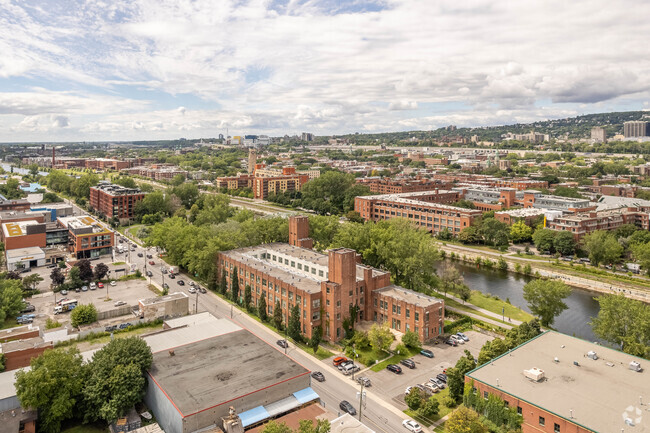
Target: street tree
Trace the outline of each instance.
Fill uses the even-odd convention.
[[[465,350],[465,355],[459,359],[453,368],[447,369],[447,377],[448,375],[447,385],[449,389],[449,395],[457,404],[462,400],[464,389],[464,377],[466,373],[472,370],[477,366],[473,356],[468,350]]]
[[[312,332],[312,336],[309,341],[309,347],[313,350],[315,355],[318,351],[319,345],[321,341],[322,335],[322,330],[321,326],[317,326]]]
[[[107,265],[103,263],[99,263],[95,266],[94,273],[94,278],[97,280],[102,280],[108,273],[109,269]]]
[[[381,324],[373,323],[368,333],[368,337],[370,341],[373,348],[377,350],[388,350],[391,344],[394,339],[394,337],[388,326],[389,325],[385,322]]]
[[[249,313],[252,309],[252,290],[249,284],[245,284],[244,299],[244,306]]]
[[[600,306],[598,316],[592,320],[591,325],[595,334],[602,339],[618,346],[626,353],[650,359],[650,308],[643,302],[628,298],[622,294],[617,295],[606,295],[596,298]]]
[[[404,400],[410,410],[417,411],[421,406],[424,400],[421,390],[417,387],[413,387],[407,395],[405,395]]]
[[[20,280],[6,279],[0,279],[0,325],[2,325],[7,318],[16,316],[24,307],[22,288]]]
[[[50,278],[52,282],[53,285],[57,287],[61,285],[65,282],[65,277],[61,271],[62,270],[58,267],[54,267],[56,268],[53,268],[50,274]]]
[[[39,429],[47,433],[60,433],[62,422],[77,415],[82,398],[81,393],[87,371],[83,365],[83,359],[76,348],[70,348],[66,350],[61,349],[47,350],[41,355],[31,359],[31,371],[18,370],[15,383],[16,393],[22,407],[38,409],[39,415]]]
[[[23,286],[26,290],[36,290],[36,286],[41,282],[45,280],[37,273],[33,273],[23,278],[22,282]]]
[[[265,296],[262,296],[259,301],[258,308],[258,315],[260,319],[262,322],[266,322],[268,318],[267,309],[266,299]]]
[[[571,288],[561,281],[536,279],[524,285],[523,292],[524,299],[528,302],[529,309],[540,318],[542,326],[550,326],[561,312],[568,308],[563,300],[571,294]]]
[[[221,280],[219,286],[219,292],[224,296],[226,295],[227,291],[227,281],[225,272],[222,269],[221,274]]]
[[[297,304],[292,307],[288,325],[288,335],[297,342],[301,342],[302,340],[300,321],[300,306]]]
[[[401,336],[401,342],[407,347],[414,349],[421,349],[422,345],[418,334],[412,331],[408,330]]]
[[[283,317],[281,305],[279,299],[275,304],[273,311],[273,321],[274,325],[277,329],[281,331],[283,328]]]
[[[69,283],[71,288],[77,288],[82,286],[83,282],[80,276],[80,270],[77,266],[73,266],[68,273],[68,277]]]
[[[488,433],[488,428],[480,421],[478,413],[464,406],[463,405],[450,414],[445,424],[445,430],[450,433]]]
[[[619,260],[623,252],[623,247],[616,239],[613,234],[602,230],[598,230],[586,235],[583,239],[584,246],[589,255],[592,265],[597,266],[600,264],[614,264]]]
[[[153,359],[151,350],[143,339],[136,337],[113,339],[105,346],[94,354],[88,369],[89,373],[84,385],[83,392],[86,409],[84,420],[89,421],[103,420],[110,423],[123,415],[136,403],[140,401],[144,395],[146,382],[144,374],[151,365]]]

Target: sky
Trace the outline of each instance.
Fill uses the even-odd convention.
[[[0,0],[0,142],[138,140],[214,137],[223,135],[266,134],[272,136],[310,132],[321,135],[433,129],[451,124],[471,127],[521,123],[600,112],[650,109],[650,0],[259,0]]]

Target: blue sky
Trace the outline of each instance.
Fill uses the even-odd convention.
[[[0,141],[132,140],[213,137],[220,133],[285,135],[308,131],[319,135],[437,128],[444,125],[479,126],[514,123],[608,111],[650,109],[650,60],[646,47],[650,29],[650,2],[639,0],[569,2],[556,0],[513,2],[494,1],[420,0],[178,0],[22,1],[0,0]]]

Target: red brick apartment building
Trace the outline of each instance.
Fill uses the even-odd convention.
[[[438,189],[443,189],[451,187],[453,183],[445,183],[429,179],[398,179],[386,178],[373,177],[369,178],[363,178],[357,179],[357,183],[368,186],[372,192],[379,194],[391,194],[412,192],[427,191]]]
[[[240,292],[242,296],[246,285],[251,287],[254,306],[258,306],[261,298],[265,296],[269,315],[272,315],[278,301],[286,324],[294,304],[300,307],[301,326],[303,334],[310,339],[314,329],[320,325],[323,330],[323,339],[330,341],[337,341],[344,337],[343,320],[349,316],[350,307],[355,306],[359,309],[358,320],[386,322],[394,329],[401,332],[410,330],[418,333],[424,341],[443,334],[444,314],[444,301],[390,284],[390,273],[360,264],[355,250],[343,248],[333,249],[324,254],[311,250],[306,237],[308,233],[308,221],[307,217],[290,217],[290,244],[276,243],[244,248],[223,252],[218,255],[217,264],[220,272],[224,272],[230,288],[235,267],[238,273]]]
[[[128,161],[123,161],[114,159],[100,158],[86,160],[86,168],[98,170],[105,170],[109,169],[114,170],[119,170],[127,168],[131,165]]]
[[[647,414],[649,381],[648,361],[593,343],[552,331],[548,331],[541,335],[466,374],[464,381],[472,386],[472,392],[486,399],[492,394],[500,398],[511,408],[515,408],[523,416],[522,433],[549,433],[640,432],[650,431],[650,418]]]
[[[104,182],[98,185],[90,188],[90,198],[89,203],[91,207],[97,210],[100,214],[104,214],[108,219],[116,217],[122,220],[133,218],[136,204],[145,197],[145,193],[136,188],[128,188]]]
[[[253,187],[254,197],[257,199],[266,199],[270,194],[288,191],[300,191],[303,185],[311,179],[307,173],[297,173],[295,167],[284,167],[280,173],[271,175],[258,173],[256,169]]]
[[[455,236],[463,229],[470,226],[476,219],[482,217],[482,212],[478,210],[461,208],[447,205],[458,201],[461,197],[461,193],[457,191],[443,190],[435,190],[422,192],[368,196],[360,196],[355,198],[355,210],[367,221],[387,220],[397,218],[405,218],[435,234],[447,230]]]
[[[14,200],[0,200],[0,211],[26,211],[30,209],[30,202],[25,199],[16,199]]]
[[[237,176],[219,177],[215,182],[217,188],[225,188],[231,190],[241,189],[246,188],[252,188],[255,177],[251,174],[241,173]]]
[[[548,188],[548,182],[534,179],[520,178],[504,179],[486,175],[470,174],[458,173],[444,174],[434,174],[432,179],[439,181],[449,183],[462,183],[487,186],[491,187],[508,188],[513,188],[519,191],[523,191],[531,189],[535,189]]]
[[[624,224],[632,224],[644,230],[650,230],[650,214],[642,209],[633,207],[623,207],[625,208],[609,209],[598,211],[586,212],[558,217],[548,222],[548,227],[553,230],[571,232],[576,240],[579,240],[587,234],[597,230],[614,230]]]
[[[166,164],[152,164],[148,166],[137,166],[125,169],[123,171],[133,175],[143,176],[157,181],[160,180],[170,180],[180,174],[187,178],[188,172],[179,167]]]
[[[65,228],[69,231],[68,251],[78,259],[98,257],[105,254],[110,254],[114,243],[114,232],[102,223],[87,214],[83,216],[77,216],[61,217],[57,219],[58,225]]]

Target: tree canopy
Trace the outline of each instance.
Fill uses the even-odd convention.
[[[571,288],[561,281],[536,279],[523,286],[524,298],[528,303],[529,308],[535,315],[539,317],[543,326],[550,326],[561,312],[568,308],[563,300],[571,294]]]

